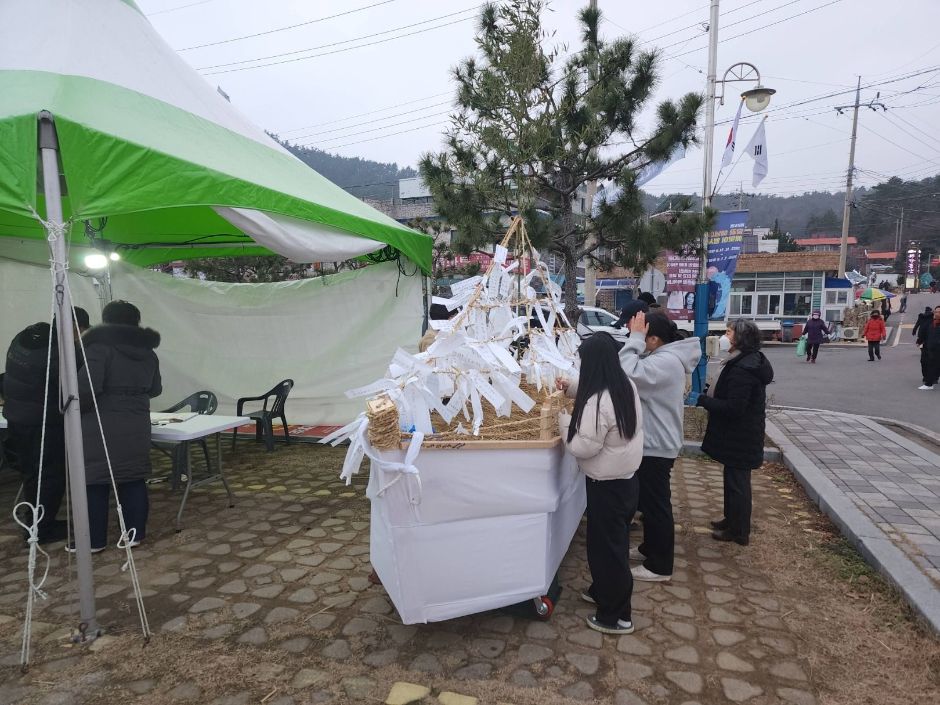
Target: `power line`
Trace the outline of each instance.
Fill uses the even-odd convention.
[[[770,9],[763,13],[750,16],[729,24],[722,27],[724,29],[744,23],[748,22],[769,13],[782,9],[786,7],[804,1],[802,0],[789,0],[789,1],[777,7]],[[669,49],[682,43],[680,40],[672,44],[669,44],[658,48],[661,50]],[[655,41],[655,39],[661,39],[670,36],[675,33],[670,33],[647,41]],[[733,37],[727,37],[729,38],[719,40],[719,43],[735,38]],[[700,26],[697,24],[690,27]],[[837,2],[842,0],[833,0]],[[680,32],[685,30],[676,30]]]
[[[388,134],[366,139],[339,145],[333,145],[327,148],[333,150],[338,149],[357,144],[379,140],[389,137],[416,131],[445,124],[449,121],[444,120],[433,123]]]
[[[443,92],[404,102],[397,102],[396,104],[345,117],[292,129],[286,130],[281,134],[300,131],[333,124],[372,115],[381,112],[421,102],[446,95],[451,95],[452,91]]]
[[[385,130],[389,128],[413,123],[428,119],[433,117],[437,117],[448,114],[450,110],[430,114],[395,123],[357,132],[325,138],[321,140],[306,143],[302,142],[297,142],[298,144],[313,145],[342,140],[359,135],[372,133]]]
[[[448,18],[474,11],[481,6],[476,5],[469,8],[406,25],[345,40],[298,50],[209,66],[199,67],[198,71],[206,71],[285,57],[356,42],[439,21]],[[413,35],[465,21],[472,18],[467,17],[446,24],[381,40],[339,50],[290,59],[223,71],[212,71],[210,75],[250,69],[308,59],[326,55],[373,45]]]
[[[402,116],[424,111],[433,108],[451,104],[451,101],[445,101],[435,104],[371,120],[322,131],[320,132],[297,136],[291,139],[300,140],[340,131],[357,127],[376,123]],[[446,111],[438,114],[445,114],[450,111]],[[326,138],[328,140],[333,138]]]
[[[360,12],[369,9],[397,1],[395,0],[382,0],[369,5],[345,11],[303,22],[276,28],[251,34],[234,37],[226,39],[183,48],[175,50],[181,52],[210,47],[268,35],[318,23],[328,20]]]
[[[148,17],[164,14],[200,5],[207,4],[215,0],[197,0],[197,1],[178,6],[152,12],[145,15]]]

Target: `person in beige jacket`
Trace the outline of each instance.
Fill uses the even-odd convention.
[[[587,625],[594,630],[610,634],[628,634],[634,631],[631,614],[631,602],[633,582],[628,562],[629,548],[629,526],[638,504],[638,485],[635,473],[642,459],[643,449],[642,413],[636,389],[618,363],[618,344],[608,333],[596,333],[584,340],[579,349],[581,364],[578,383],[559,380],[558,386],[575,399],[572,414],[562,413],[560,417],[561,436],[586,477],[587,505],[587,556],[593,584],[582,595],[583,600],[596,605],[596,614],[587,618]]]

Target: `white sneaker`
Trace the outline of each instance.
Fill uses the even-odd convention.
[[[644,561],[646,557],[640,552],[638,548],[634,547],[629,550],[629,560],[634,561]]]
[[[632,575],[635,580],[647,582],[667,582],[671,580],[671,575],[663,575],[657,574],[649,570],[645,566],[641,565],[639,566],[634,566],[631,570]]]
[[[933,390],[935,386],[931,385],[926,385],[926,384],[918,387],[919,390]]]

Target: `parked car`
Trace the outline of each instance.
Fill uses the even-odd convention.
[[[620,316],[598,307],[582,306],[582,312],[578,324],[579,333],[583,334],[588,332],[582,329],[586,328],[593,332],[606,332],[618,339],[627,339],[629,331],[625,328],[615,328],[614,325]]]

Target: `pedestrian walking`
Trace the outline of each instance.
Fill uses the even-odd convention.
[[[583,600],[596,605],[595,614],[586,618],[588,628],[610,634],[628,634],[634,631],[631,612],[633,584],[628,562],[629,546],[629,525],[638,504],[638,481],[635,474],[642,458],[644,437],[639,396],[618,362],[618,343],[608,333],[600,332],[589,336],[579,347],[581,365],[578,383],[566,383],[560,379],[558,386],[575,399],[572,414],[560,414],[560,430],[568,451],[578,460],[579,467],[585,475],[587,499],[587,555],[592,583],[582,595]]]
[[[906,291],[902,293],[900,300],[900,305],[898,313],[906,313],[907,304],[908,300],[908,294]]]
[[[103,324],[92,328],[82,337],[85,354],[85,365],[78,375],[86,472],[86,484],[92,552],[103,551],[107,544],[108,518],[112,473],[132,547],[145,540],[149,505],[148,489],[145,480],[151,472],[150,448],[151,444],[150,399],[160,395],[162,388],[158,359],[154,351],[160,341],[160,335],[152,329],[140,327],[140,312],[131,302],[111,301],[102,311]],[[107,449],[102,441],[102,430]]]
[[[698,338],[681,338],[675,324],[663,313],[654,311],[647,316],[640,311],[631,322],[631,334],[620,352],[620,363],[628,378],[636,385],[645,418],[643,458],[637,474],[639,481],[639,505],[643,513],[643,542],[630,557],[643,563],[633,568],[633,577],[640,581],[660,582],[670,580],[673,572],[675,535],[673,511],[671,501],[671,471],[683,443],[684,401],[687,377],[694,371],[701,355],[701,345]]]
[[[940,306],[933,308],[932,319],[921,331],[921,336],[918,341],[923,351],[926,351],[926,368],[923,385],[918,389],[923,390],[933,390],[935,385],[940,381]]]
[[[876,356],[880,362],[881,358],[880,347],[881,343],[885,341],[887,337],[885,322],[881,318],[879,311],[873,310],[863,329],[863,337],[868,341],[868,349],[869,361],[874,361]]]
[[[929,377],[927,355],[927,349],[923,342],[923,336],[933,317],[933,311],[930,306],[926,306],[923,313],[919,313],[912,330],[912,334],[915,338],[916,343],[920,350],[920,362],[922,378],[922,385],[921,389],[932,386],[928,383]]]
[[[735,320],[729,324],[726,336],[730,344],[731,356],[723,362],[721,372],[715,384],[699,397],[697,403],[708,411],[708,421],[705,436],[701,448],[704,453],[724,465],[724,517],[712,523],[713,539],[724,542],[731,541],[748,546],[751,527],[752,498],[751,487],[751,471],[763,465],[763,455],[766,409],[766,386],[772,382],[774,374],[770,363],[760,350],[760,333],[755,323],[747,320]]]
[[[806,356],[807,363],[815,363],[817,358],[818,352],[821,345],[827,336],[831,335],[832,331],[826,322],[821,319],[821,312],[818,310],[812,312],[811,317],[804,326],[804,333],[807,337]]]
[[[886,324],[891,314],[891,308],[889,299],[886,298],[881,301],[881,312],[884,321]]]

